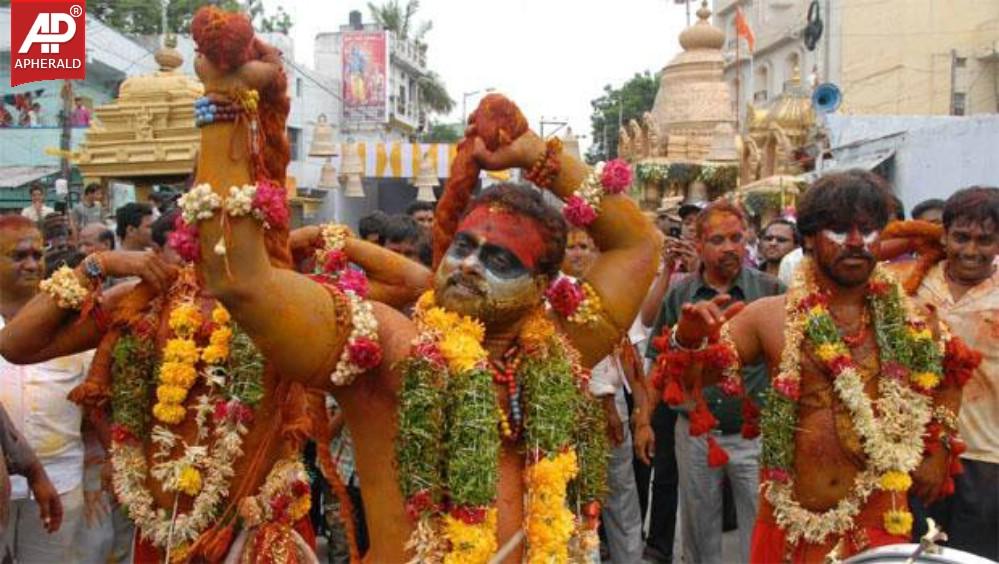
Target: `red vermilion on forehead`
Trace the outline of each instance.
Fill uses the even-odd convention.
[[[533,270],[544,247],[544,239],[538,226],[534,220],[499,206],[484,204],[473,209],[459,224],[457,232],[467,232],[480,237],[489,243],[509,250],[529,269]]]

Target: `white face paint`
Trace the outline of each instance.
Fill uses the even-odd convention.
[[[838,246],[844,246],[849,234],[848,232],[834,231],[829,229],[825,229],[821,231],[822,236]],[[862,233],[862,239],[865,250],[869,250],[869,248],[877,239],[879,235],[879,230],[873,230],[867,233]]]

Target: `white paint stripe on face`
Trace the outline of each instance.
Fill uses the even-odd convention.
[[[844,246],[849,233],[834,231],[829,229],[825,229],[821,231],[822,236],[838,246]],[[862,234],[862,239],[865,249],[868,249],[877,240],[880,233],[879,230],[873,230],[870,232]]]

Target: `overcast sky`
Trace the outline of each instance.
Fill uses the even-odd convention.
[[[686,9],[672,0],[422,0],[417,20],[432,20],[433,28],[428,35],[428,66],[442,77],[457,106],[450,119],[460,121],[462,94],[491,87],[515,100],[537,132],[541,118],[566,118],[576,134],[589,134],[590,100],[600,95],[605,84],[620,85],[636,72],[660,70],[680,49],[676,36],[686,25]],[[279,2],[292,17],[296,61],[313,67],[313,41],[316,33],[335,30],[348,21],[348,13],[355,8],[362,11],[365,23],[370,21],[366,3],[360,0],[283,0]],[[478,95],[468,97],[468,113],[477,105]],[[264,0],[267,13],[272,13],[276,0]],[[582,140],[583,151],[590,142]],[[699,3],[692,1],[692,12]]]

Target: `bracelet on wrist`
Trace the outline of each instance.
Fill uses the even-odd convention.
[[[703,338],[700,344],[696,347],[689,347],[682,344],[677,337],[677,326],[674,326],[670,334],[669,345],[670,349],[686,352],[699,352],[705,350],[708,346],[709,342],[709,338]]]
[[[566,199],[563,214],[568,222],[576,227],[584,228],[589,226],[599,215],[603,199],[608,195],[619,194],[628,188],[632,182],[632,172],[629,164],[621,158],[605,163],[600,161],[588,174],[576,191]]]
[[[561,170],[561,161],[560,157],[563,147],[562,141],[558,137],[553,137],[546,141],[546,151],[531,166],[525,174],[524,178],[542,188],[546,188],[550,187]]]
[[[90,292],[80,281],[76,271],[64,265],[58,269],[47,279],[40,283],[39,288],[56,302],[57,306],[63,309],[76,310],[80,309]]]

